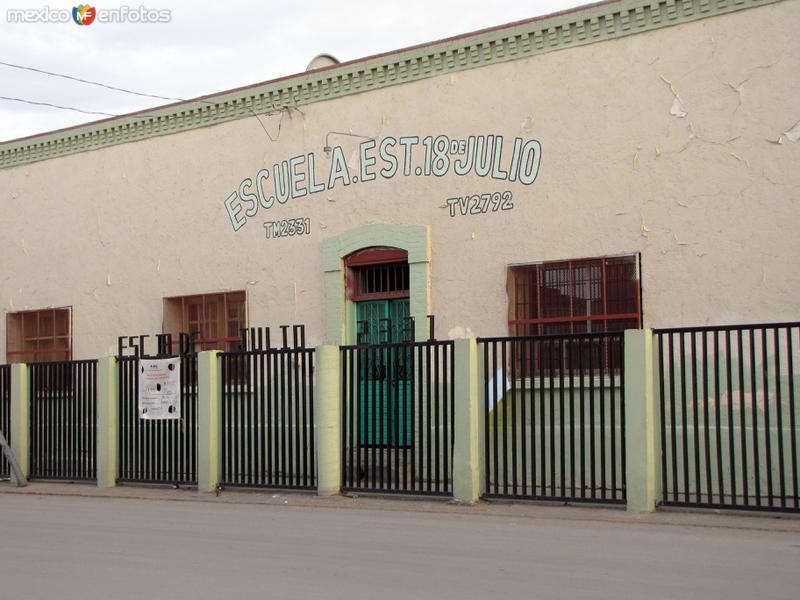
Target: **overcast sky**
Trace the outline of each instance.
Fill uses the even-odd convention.
[[[169,23],[93,23],[85,27],[73,23],[8,23],[8,9],[51,7],[72,11],[73,4],[50,0],[32,1],[6,0],[0,16],[0,61],[71,75],[137,91],[186,99],[303,71],[315,54],[328,53],[346,61],[586,4],[586,0],[481,1],[433,0],[321,0],[248,2],[237,0],[210,3],[160,0],[109,4],[90,4],[99,10],[127,6],[170,10]],[[126,113],[166,103],[158,100],[142,98],[0,65],[0,95],[116,114]],[[103,118],[74,112],[0,100],[0,142]]]

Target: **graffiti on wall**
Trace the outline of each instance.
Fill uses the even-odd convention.
[[[416,136],[386,137],[379,139],[369,139],[359,144],[354,167],[349,166],[341,146],[325,147],[325,160],[329,162],[326,169],[313,151],[275,163],[271,169],[261,169],[252,177],[245,177],[239,185],[223,202],[233,230],[238,231],[261,211],[313,194],[398,176],[411,177],[473,176],[530,185],[536,181],[541,161],[541,144],[535,139],[516,138],[510,143],[505,143],[502,135],[475,135],[462,139],[452,139],[445,135],[429,136],[422,138]],[[451,204],[451,216],[455,216],[456,206]]]

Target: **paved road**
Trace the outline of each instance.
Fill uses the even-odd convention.
[[[519,518],[521,517],[248,505],[2,494],[0,500],[0,599],[118,599],[358,598],[616,598],[726,598],[798,598],[800,594],[800,536],[796,533],[666,525]]]

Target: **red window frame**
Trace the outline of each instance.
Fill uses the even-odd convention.
[[[58,362],[72,359],[72,306],[20,311],[7,313],[6,320],[6,352],[8,362]],[[45,327],[41,319],[46,316],[51,317],[50,332],[42,331]],[[29,336],[27,332],[32,332]]]
[[[361,301],[406,298],[410,296],[410,276],[407,251],[398,248],[382,247],[373,247],[355,252],[344,259],[346,269],[347,297],[353,301]]]
[[[236,351],[241,343],[241,329],[247,327],[247,305],[246,292],[241,290],[226,292],[216,292],[164,298],[164,320],[162,326],[163,333],[173,333],[173,346],[177,346],[180,342],[177,334],[181,332],[199,333],[195,340],[196,351],[211,350]],[[218,333],[211,335],[208,329],[215,329]],[[200,311],[193,317],[191,313],[194,310]]]
[[[619,331],[628,328],[641,328],[642,321],[640,254],[621,256],[607,256],[512,266],[508,270],[509,321],[509,335],[536,335]]]

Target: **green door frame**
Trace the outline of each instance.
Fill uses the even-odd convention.
[[[410,300],[409,312],[416,322],[416,340],[421,341],[427,338],[425,327],[427,315],[431,313],[430,274],[431,247],[430,227],[382,224],[372,224],[353,229],[323,241],[323,264],[325,288],[325,321],[326,343],[336,345],[355,344],[356,304],[346,298],[344,258],[356,251],[375,246],[388,246],[404,250],[408,253]]]

